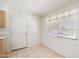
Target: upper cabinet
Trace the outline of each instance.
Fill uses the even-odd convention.
[[[6,12],[4,10],[0,10],[0,28],[5,28],[6,26]]]

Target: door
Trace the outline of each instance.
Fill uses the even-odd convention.
[[[10,28],[11,34],[11,42],[12,46],[11,49],[13,50],[22,48],[27,47],[27,43],[25,42],[27,42],[26,37],[26,18],[24,17],[11,17],[11,22],[10,20],[11,24],[10,22],[11,26],[10,24],[11,30]]]

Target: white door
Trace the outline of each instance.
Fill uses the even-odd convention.
[[[26,33],[26,18],[24,17],[11,17],[11,22],[10,20],[11,24],[10,22],[11,31],[10,29],[11,33],[11,38],[12,50],[13,50],[26,47],[27,46]]]

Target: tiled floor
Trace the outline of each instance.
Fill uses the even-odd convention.
[[[34,46],[30,48],[26,48],[19,50],[13,52],[8,55],[8,58],[65,58],[63,56],[59,54],[54,51],[53,51],[46,47],[42,45],[36,45],[38,46]]]

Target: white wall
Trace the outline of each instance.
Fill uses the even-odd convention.
[[[72,58],[71,57],[79,57],[79,26],[78,25],[79,25],[79,21],[78,21],[78,25],[77,25],[77,38],[78,40],[65,39],[65,38],[54,37],[54,36],[47,36],[47,31],[46,31],[46,23],[45,23],[45,18],[49,17],[49,16],[55,15],[55,13],[53,14],[53,13],[51,13],[43,17],[43,20],[42,20],[42,34],[43,34],[43,37],[42,38],[43,38],[42,42],[44,45],[53,50],[55,50],[57,52],[66,57]],[[78,7],[78,4],[75,4],[75,5],[74,4],[68,7],[62,9],[61,10],[57,11],[57,13],[61,13],[62,11],[66,11],[70,9],[77,8]],[[72,7],[74,7],[72,8]],[[79,2],[78,2],[79,3]],[[78,16],[79,17],[79,16]],[[79,19],[79,18],[78,18]]]
[[[31,14],[27,16],[29,17],[27,18],[28,20],[28,44],[29,48],[31,46],[37,45],[35,44],[40,44],[41,36],[41,17],[40,16],[36,16]]]
[[[1,10],[5,9],[5,5],[3,1],[0,1],[0,9],[3,9]]]

